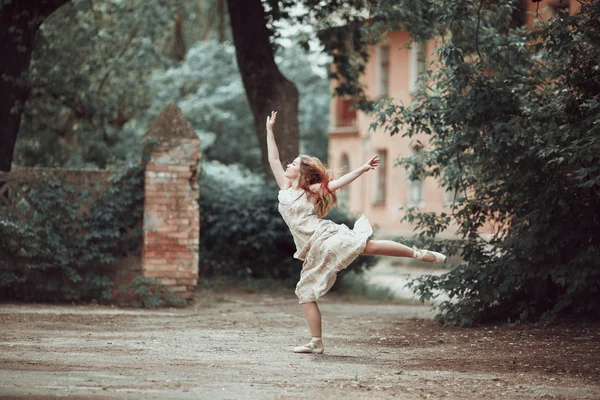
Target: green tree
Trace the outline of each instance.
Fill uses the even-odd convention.
[[[138,0],[41,0],[33,3],[19,0],[0,3],[0,52],[10,62],[0,65],[0,86],[6,95],[0,105],[0,123],[4,128],[0,136],[0,170],[9,170],[13,159],[20,165],[104,166],[112,159],[124,158],[136,138],[122,134],[121,128],[147,107],[149,98],[145,85],[146,78],[157,68],[165,68],[184,58],[188,47],[199,41],[213,37],[223,40],[228,38],[226,11],[224,0],[173,0],[157,2],[146,2]],[[16,141],[17,133],[22,140]]]
[[[416,41],[437,37],[443,41],[437,50],[438,60],[422,77],[422,84],[410,105],[397,104],[391,99],[375,103],[359,96],[361,107],[377,116],[373,127],[382,126],[390,133],[427,138],[428,148],[417,156],[399,160],[417,176],[429,176],[439,179],[441,185],[458,193],[450,213],[423,213],[416,209],[409,209],[406,218],[421,230],[416,240],[444,250],[450,254],[459,252],[465,261],[443,277],[427,276],[413,283],[417,293],[425,300],[432,298],[437,290],[446,292],[452,300],[440,304],[440,317],[448,323],[468,324],[478,320],[552,317],[564,313],[600,316],[600,282],[599,257],[600,201],[597,193],[600,182],[600,129],[600,72],[597,67],[600,51],[600,2],[584,1],[577,15],[560,14],[530,30],[520,26],[518,8],[511,2],[497,2],[468,1],[417,2],[410,5],[388,1],[379,2],[371,17],[371,24],[341,33],[355,32],[358,39],[351,42],[360,51],[382,31],[401,27],[413,32]],[[361,90],[352,77],[361,67],[338,58],[341,74],[347,80],[340,92]],[[435,235],[452,223],[458,224],[458,239],[433,243]],[[484,225],[492,228],[491,238],[485,238],[479,233]]]
[[[254,131],[253,116],[246,98],[241,76],[235,61],[235,48],[229,43],[208,42],[199,42],[190,49],[184,62],[165,70],[157,70],[148,81],[148,89],[151,94],[149,111],[130,124],[137,129],[146,126],[160,113],[165,103],[176,102],[201,138],[203,145],[204,157],[226,164],[241,164],[255,172],[262,171],[260,147]],[[296,47],[278,49],[276,60],[280,69],[301,89],[299,107],[301,143],[304,151],[327,159],[327,136],[326,132],[328,121],[329,88],[327,80],[313,70],[313,65],[306,58],[305,52]]]
[[[146,83],[147,78],[153,69],[166,68],[174,63],[168,55],[171,51],[166,47],[177,15],[177,1],[164,6],[159,3],[130,0],[126,2],[110,1],[96,3],[88,0],[74,0],[59,9],[46,19],[38,33],[27,81],[31,93],[25,106],[16,155],[17,164],[25,165],[105,167],[112,159],[125,159],[137,137],[122,127],[148,107],[150,97]]]
[[[161,113],[163,106],[170,102],[176,102],[199,135],[202,142],[204,157],[227,164],[241,164],[255,171],[261,170],[260,149],[254,132],[252,114],[248,105],[240,75],[235,62],[235,49],[231,44],[208,41],[198,43],[189,50],[185,61],[166,70],[157,70],[147,82],[151,95],[149,111],[136,121],[136,125],[146,126]]]
[[[36,36],[31,68],[20,72],[22,83],[30,95],[27,102],[13,115],[20,124],[15,160],[20,165],[71,166],[104,167],[112,162],[125,159],[138,140],[141,118],[153,101],[148,90],[147,79],[157,71],[165,71],[185,61],[187,51],[198,41],[217,39],[222,42],[233,36],[226,27],[227,19],[224,0],[174,0],[167,2],[143,2],[139,0],[93,2],[89,0],[73,0],[60,7],[45,20]],[[278,15],[276,9],[266,9],[259,3],[260,9],[253,5],[255,14],[262,16],[255,26],[263,26],[261,35],[253,37],[251,43],[238,38],[238,46],[267,46],[260,62],[266,63],[263,68],[256,64],[248,71],[263,76],[245,77],[252,102],[250,114],[257,103],[268,108],[289,109],[290,117],[285,117],[289,111],[282,112],[280,137],[283,158],[295,157],[298,152],[297,96],[275,87],[274,82],[291,88],[296,86],[281,74],[267,75],[268,68],[278,68],[274,61],[276,47],[273,42],[278,36],[277,29],[264,21],[264,15]],[[307,76],[290,67],[289,71],[303,84],[303,91],[324,84],[324,80],[315,79],[316,75]],[[323,123],[308,125],[309,119],[303,118],[302,127],[310,126],[311,138],[325,154],[320,127]],[[254,139],[245,139],[240,143],[262,143],[264,119],[257,114],[252,123],[256,134]],[[312,97],[305,104],[312,102],[320,107],[310,107],[323,117],[321,95]],[[14,156],[10,143],[3,147],[6,160]],[[244,3],[237,10],[242,12],[252,5]],[[256,151],[250,151],[244,158],[254,157]],[[281,63],[289,63],[288,57],[281,57]],[[248,57],[257,57],[258,53],[250,51]],[[254,169],[252,161],[241,161]]]

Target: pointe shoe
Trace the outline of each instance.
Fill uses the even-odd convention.
[[[293,351],[296,353],[322,354],[324,352],[324,348],[322,342],[319,344],[318,342],[312,341],[307,344],[303,346],[294,347]]]
[[[413,258],[423,261],[428,262],[432,262],[438,264],[445,264],[447,259],[448,258],[444,255],[440,253],[433,251],[423,249],[421,250],[414,248],[414,253]],[[435,257],[435,260],[430,261],[424,260],[422,259],[428,255],[431,255]]]

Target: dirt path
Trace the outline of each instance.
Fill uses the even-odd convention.
[[[486,327],[470,329],[444,328],[426,319],[428,309],[421,306],[358,304],[344,303],[331,294],[323,303],[326,354],[322,355],[297,355],[291,352],[292,346],[307,342],[307,327],[294,297],[205,293],[190,308],[150,311],[91,306],[0,305],[0,399],[39,399],[53,397],[95,399],[196,399],[200,398],[221,399],[387,399],[393,396],[404,399],[441,398],[529,399],[600,399],[600,325],[579,324],[571,327]]]

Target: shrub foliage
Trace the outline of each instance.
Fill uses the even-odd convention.
[[[30,301],[74,301],[94,299],[109,301],[113,299],[113,282],[116,264],[120,257],[138,253],[141,241],[141,222],[143,214],[143,167],[135,167],[114,175],[107,189],[90,208],[90,214],[80,212],[77,187],[51,177],[34,188],[29,189],[28,195],[35,208],[27,223],[5,213],[0,216],[0,298],[20,299]],[[205,164],[200,179],[201,194],[200,199],[201,220],[200,269],[203,276],[228,276],[238,278],[269,278],[291,283],[297,279],[302,263],[292,258],[295,249],[292,237],[277,209],[277,189],[273,183],[238,166],[227,166],[214,162]],[[152,307],[176,304],[157,281],[139,278],[129,285],[121,287],[121,291],[133,297],[132,305],[139,307]],[[365,257],[354,262],[348,269],[359,272],[375,262],[373,257]],[[335,221],[352,227],[354,221],[335,209],[329,216]]]
[[[401,18],[410,30],[421,34],[425,39],[446,33],[437,50],[438,59],[422,77],[422,84],[410,105],[396,104],[392,99],[362,106],[378,116],[372,128],[383,127],[391,134],[401,134],[427,141],[428,147],[416,156],[400,160],[414,175],[437,178],[443,186],[458,193],[450,213],[437,214],[410,209],[406,218],[418,226],[420,233],[417,239],[426,243],[451,225],[458,227],[459,240],[442,241],[439,245],[450,254],[459,252],[465,262],[444,276],[425,276],[412,284],[422,300],[430,300],[438,290],[446,292],[452,300],[441,303],[439,316],[448,323],[468,324],[479,320],[549,318],[562,314],[600,315],[600,196],[600,68],[600,2],[583,2],[580,12],[572,16],[562,13],[530,29],[515,23],[515,10],[511,2],[431,2],[437,33],[422,29],[423,14],[403,14]],[[492,231],[488,238],[481,231]]]
[[[28,195],[36,211],[30,214],[28,222],[19,221],[13,214],[0,214],[0,297],[33,301],[42,300],[82,300],[93,299],[112,300],[112,283],[113,267],[119,257],[136,252],[141,242],[141,221],[143,213],[143,167],[135,167],[116,174],[111,179],[111,184],[90,207],[90,214],[80,212],[79,196],[85,195],[74,185],[66,184],[58,178],[52,177],[29,190]]]

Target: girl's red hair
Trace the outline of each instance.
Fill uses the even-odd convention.
[[[320,190],[316,193],[318,197],[315,206],[315,211],[318,217],[320,218],[324,217],[337,202],[337,198],[335,193],[329,189],[328,184],[331,179],[327,170],[320,160],[317,158],[304,155],[300,155],[300,170],[299,187],[307,191],[312,192],[309,186],[320,183]]]

